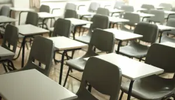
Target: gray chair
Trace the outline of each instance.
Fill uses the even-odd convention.
[[[69,37],[71,32],[71,22],[68,20],[63,19],[59,18],[58,20],[57,18],[57,22],[56,20],[54,27],[53,34],[54,38],[56,36],[62,36]]]
[[[121,5],[121,10],[123,10],[125,12],[134,12],[134,7],[129,5],[123,5],[122,7]]]
[[[174,42],[175,44],[175,39],[174,38],[175,34],[175,30],[171,30],[171,31],[164,32],[162,38],[161,37],[161,42],[168,42],[166,41],[170,42]],[[175,27],[175,19],[174,18],[170,18],[169,20],[168,18],[167,25],[168,26]],[[170,36],[171,35],[173,36]]]
[[[175,15],[174,14],[170,14],[167,16],[167,20],[171,18],[175,18]],[[171,10],[171,11],[175,11],[175,7],[174,6]]]
[[[88,34],[84,36],[77,37],[75,40],[88,44],[89,44],[91,36],[91,32],[92,33],[94,29],[98,28],[105,29],[109,27],[109,20],[107,16],[99,15],[94,15],[92,19],[92,23],[93,22],[90,27]]]
[[[168,11],[172,10],[173,6],[171,4],[167,3],[162,3],[158,6],[163,7],[164,10],[168,10]]]
[[[78,15],[76,11],[74,10],[67,9],[64,14],[64,18],[78,18]]]
[[[2,6],[0,10],[0,15],[5,16],[10,16],[10,7],[8,6]]]
[[[127,45],[122,47],[120,47],[120,49],[119,53],[126,56],[130,57],[134,57],[140,59],[138,60],[142,60],[143,57],[145,57],[149,48],[149,46],[145,45],[140,43],[140,41],[144,42],[152,44],[153,42],[154,44],[158,36],[158,29],[157,25],[147,23],[141,22],[139,22],[134,31],[134,33],[138,34],[143,35],[143,37],[139,39],[139,41],[135,40],[133,41],[129,41],[131,42]]]
[[[173,78],[165,78],[161,77],[158,75],[155,75],[144,78],[135,80],[133,86],[131,95],[141,100],[171,100],[168,98],[172,96],[175,100],[174,96],[175,84],[174,86],[175,79],[174,75]],[[175,48],[173,47],[168,46],[159,44],[153,44],[150,48],[146,57],[146,59],[145,63],[158,67],[164,69],[164,73],[175,73],[175,67],[174,69],[175,61],[174,63],[175,55]],[[129,82],[124,82],[126,83],[122,83],[121,88],[122,92],[128,93]]]
[[[12,25],[7,25],[5,31],[3,39],[2,46],[3,47],[11,51],[15,54],[16,53],[18,38],[19,40],[18,33],[18,28]],[[13,61],[14,56],[5,56],[1,57],[0,61],[2,62],[7,62],[7,66],[5,63],[3,63],[4,68],[6,72],[11,71],[16,69],[13,64],[12,59]]]
[[[23,68],[20,70],[17,71],[32,69],[36,69],[45,75],[48,76],[52,66],[52,62],[54,49],[54,45],[52,41],[53,40],[50,40],[46,38],[40,36],[36,36],[38,37],[35,37],[33,42],[29,56],[28,62],[27,63],[24,68]]]
[[[30,24],[36,26],[38,25],[38,21],[39,17],[37,13],[35,12],[28,12],[25,24]]]
[[[72,3],[67,3],[65,6],[65,10],[69,10],[67,9],[72,10],[76,11],[76,5]]]
[[[141,12],[148,13],[150,12],[150,10],[155,9],[154,5],[148,4],[144,4],[140,7],[146,9],[148,9]]]
[[[96,12],[96,14],[102,15],[109,16],[110,14],[109,10],[105,8],[98,8]]]
[[[67,65],[69,66],[68,72],[67,72],[64,84],[65,87],[67,80],[67,79],[69,75],[70,70],[74,69],[75,70],[82,72],[83,72],[85,67],[86,61],[85,62],[84,58],[98,55],[98,53],[93,50],[96,49],[97,49],[103,52],[110,53],[112,53],[114,48],[115,38],[113,34],[114,33],[111,33],[104,31],[100,29],[97,29],[93,31],[89,45],[88,50],[84,56],[79,58],[77,58],[70,60],[67,61],[66,64]]]
[[[39,7],[39,12],[45,12],[50,13],[50,7],[47,5],[41,5],[40,9]],[[39,18],[39,19],[38,23],[39,21],[38,25],[41,26],[42,26],[42,23],[44,27],[42,27],[48,29],[47,22],[48,24],[48,19],[46,20]],[[43,23],[43,21],[44,21],[44,22]]]
[[[128,19],[130,21],[128,22],[122,23],[121,25],[121,29],[127,31],[133,31],[132,27],[135,27],[140,21],[140,15],[135,13],[125,13],[123,16],[124,19]],[[130,29],[129,29],[126,27],[124,26],[129,25],[130,27]]]
[[[86,64],[85,67],[84,71],[83,76],[80,87],[77,93],[78,98],[73,100],[99,100],[91,94],[87,89],[87,87],[89,84],[95,89],[101,93],[105,94],[110,96],[109,100],[117,100],[119,95],[120,88],[122,76],[122,73],[119,67],[118,69],[118,66],[116,66],[110,63],[95,57],[93,57],[89,59]],[[105,70],[105,75],[104,73]]]
[[[153,14],[155,16],[148,18],[149,23],[150,22],[159,23],[160,24],[164,24],[165,20],[165,15],[164,11],[158,10],[150,10],[150,14]]]
[[[114,7],[114,9],[121,9],[122,6],[125,5],[125,2],[121,0],[120,1],[116,1]]]

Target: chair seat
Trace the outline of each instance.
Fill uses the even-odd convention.
[[[133,87],[132,90],[132,96],[133,96],[139,99],[144,100],[162,100],[162,98],[168,96],[168,94],[172,94],[173,91],[174,93],[174,85],[175,85],[172,79],[165,79],[155,75],[153,76],[152,76],[145,78],[134,81]],[[126,83],[122,83],[121,90],[122,88],[122,91],[126,92],[128,91],[130,82],[124,82]]]
[[[97,54],[93,52],[89,52],[87,53],[83,56],[84,57],[72,59],[67,61],[66,64],[72,69],[73,69],[77,70],[81,72],[82,70],[83,72],[85,67],[86,61],[84,58],[94,56],[98,55]]]
[[[173,37],[164,36],[166,35],[162,36],[161,41],[162,42],[171,42],[175,43],[175,39],[171,38]]]
[[[83,58],[75,58],[77,59],[68,60],[66,64],[72,69],[73,69],[77,70],[81,72],[82,71],[84,71],[84,69],[86,62]]]
[[[134,42],[132,42],[128,45],[123,47],[120,47],[120,51],[119,52],[124,55],[131,57],[141,58],[145,56],[146,56],[147,52],[149,48],[148,46],[142,45],[138,43]]]
[[[81,36],[76,38],[76,40],[84,43],[89,44],[90,42],[91,36],[89,35],[85,35],[87,36]]]

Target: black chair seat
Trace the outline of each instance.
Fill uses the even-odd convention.
[[[162,98],[163,98],[170,95],[170,94],[174,94],[171,92],[175,89],[174,87],[175,85],[172,79],[171,80],[169,79],[162,78],[158,76],[154,75],[156,76],[153,76],[141,79],[134,81],[133,87],[132,90],[132,96],[133,96],[141,100],[162,100]],[[122,83],[121,89],[126,93],[127,93],[127,90],[128,92],[130,82],[125,82],[127,83]]]
[[[89,44],[90,42],[90,40],[91,36],[89,35],[85,35],[87,36],[81,36],[76,38],[76,40],[84,43]]]
[[[120,54],[121,54],[131,57],[141,58],[145,56],[146,56],[147,52],[149,48],[148,46],[142,45],[135,42],[132,42],[128,45],[120,48]]]
[[[171,38],[173,37],[164,36],[166,35],[162,36],[161,41],[162,42],[171,42],[175,43],[175,39]]]

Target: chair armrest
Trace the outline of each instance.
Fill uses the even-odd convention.
[[[78,8],[79,11],[79,8],[84,6],[86,5],[79,5]]]

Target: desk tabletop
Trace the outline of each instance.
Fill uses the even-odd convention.
[[[8,17],[4,16],[0,16],[0,23],[7,23],[16,22],[18,20]]]
[[[109,21],[112,23],[116,23],[129,22],[129,21],[130,20],[121,18],[113,17],[109,17]]]
[[[0,75],[0,94],[7,100],[71,100],[77,98],[77,96],[60,85],[48,77],[44,75],[38,71],[34,69],[30,70],[22,71],[10,73]]]
[[[95,13],[86,11],[78,10],[77,13],[78,15],[83,16],[90,16],[95,15]]]
[[[124,12],[124,10],[114,9],[109,9],[109,12],[112,13],[120,13]]]
[[[142,35],[136,34],[134,33],[121,30],[114,29],[110,28],[112,29],[104,29],[104,31],[110,32],[114,34],[116,39],[118,40],[122,40],[123,41],[137,39],[143,37]]]
[[[141,16],[139,17],[151,17],[156,16],[154,14],[150,14],[137,12],[132,12],[139,15]]]
[[[1,46],[0,47],[0,60],[1,58],[1,57],[12,56],[14,56],[14,53],[6,49]]]
[[[113,53],[109,53],[111,54],[108,54],[97,56],[99,58],[109,62],[113,64],[118,66],[121,69],[122,73],[123,76],[132,80],[136,80],[137,79],[142,78],[156,74],[159,74],[164,72],[164,70],[157,67],[155,67],[151,65],[137,61],[129,58],[125,56],[120,55]]]
[[[11,7],[10,9],[14,11],[35,11],[33,9],[27,8],[21,8]]]
[[[162,31],[166,31],[175,30],[175,27],[168,26],[164,25],[157,25],[159,30]]]
[[[69,38],[62,36],[58,36],[60,37],[54,37],[48,38],[53,41],[54,44],[56,49],[61,50],[66,50],[77,49],[85,47],[89,46],[88,45],[77,41],[75,40],[73,40]]]
[[[31,35],[37,35],[42,34],[50,32],[49,31],[45,29],[32,25],[28,24],[24,24],[26,25],[21,25],[17,26],[19,30],[19,34],[26,36]]]
[[[40,18],[51,18],[60,17],[60,16],[53,14],[45,12],[38,12],[39,19]]]
[[[169,15],[170,14],[175,14],[175,12],[173,11],[168,11],[164,10],[164,13]]]
[[[164,45],[175,48],[175,43],[171,42],[161,42],[160,44]]]
[[[84,20],[73,18],[65,18],[66,20],[70,20],[72,25],[76,26],[81,25],[91,24],[93,22]]]

